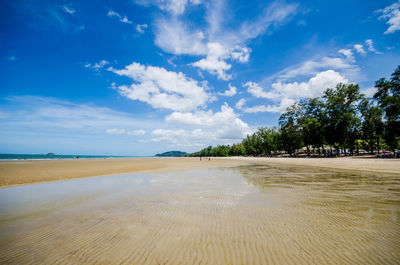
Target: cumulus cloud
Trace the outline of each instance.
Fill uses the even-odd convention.
[[[199,127],[205,131],[212,132],[214,138],[221,139],[240,139],[247,135],[246,134],[250,133],[250,129],[247,123],[243,122],[230,106],[226,103],[220,107],[221,108],[219,112],[214,112],[210,110],[206,111],[198,110],[194,112],[174,112],[166,117],[165,120],[169,123],[180,124],[192,126]],[[204,130],[205,128],[209,130]]]
[[[381,9],[374,11],[381,15],[377,19],[383,20],[387,20],[385,23],[389,25],[388,29],[383,33],[386,34],[390,34],[400,30],[400,1],[397,2],[384,8],[385,9]]]
[[[111,129],[107,129],[106,132],[107,134],[124,135],[141,136],[146,134],[146,131],[141,129],[137,130],[133,130],[131,131],[123,129],[113,128]]]
[[[232,84],[228,84],[229,89],[224,91],[223,93],[218,93],[218,95],[225,96],[232,96],[236,95],[237,91],[237,88],[236,87],[231,85]]]
[[[225,61],[227,59],[235,60],[243,63],[248,62],[251,49],[245,47],[241,47],[237,45],[230,49],[225,47],[216,41],[207,43],[208,52],[206,58],[200,60],[191,64],[192,66],[197,67],[214,75],[217,75],[218,78],[226,81],[231,79],[233,75],[225,73],[233,66]]]
[[[342,54],[348,58],[353,59],[353,53],[352,49],[341,49],[338,51],[341,55]]]
[[[273,99],[279,97],[279,94],[273,91],[269,91],[269,92],[266,91],[258,84],[254,82],[249,81],[243,85],[243,87],[247,88],[247,92],[254,96],[258,98],[262,98]]]
[[[207,5],[206,15],[207,23],[206,27],[200,28],[192,28],[188,26],[188,23],[184,23],[182,18],[175,16],[157,18],[155,22],[155,44],[166,52],[178,55],[182,54],[189,55],[202,55],[206,57],[191,64],[191,65],[218,77],[219,79],[228,80],[232,78],[232,74],[228,73],[232,66],[228,61],[229,60],[234,62],[245,63],[249,61],[251,49],[247,47],[247,42],[256,37],[283,24],[291,18],[297,11],[297,5],[293,4],[289,5],[281,4],[275,2],[267,6],[261,14],[254,21],[246,21],[234,30],[228,29],[224,27],[222,22],[226,16],[226,13],[229,9],[222,0],[216,0]]]
[[[372,39],[367,39],[365,42],[368,48],[368,52],[369,51],[373,52],[377,54],[382,54],[382,52],[377,51],[374,46],[373,41]]]
[[[107,16],[111,18],[114,17],[118,18],[120,22],[130,24],[132,24],[132,20],[131,22],[127,17],[128,16],[122,16],[118,13],[112,10],[109,10],[107,14]]]
[[[136,30],[139,34],[143,34],[145,33],[145,29],[149,28],[148,27],[148,25],[146,24],[139,24],[137,25],[136,26]]]
[[[275,101],[280,101],[279,105],[270,105],[266,106],[262,105],[247,108],[243,108],[244,102],[240,105],[240,109],[247,113],[266,112],[283,112],[286,108],[297,100],[303,98],[316,97],[321,96],[326,89],[334,87],[339,83],[348,83],[348,79],[347,79],[339,73],[333,70],[329,70],[318,73],[307,81],[305,82],[286,82],[280,81],[276,82],[271,85],[272,89],[267,91],[258,84],[253,82],[248,82],[243,85],[252,96],[259,98],[263,98]]]
[[[353,46],[356,51],[357,52],[361,54],[361,55],[365,55],[366,54],[366,50],[365,52],[363,45],[359,44],[356,44]]]
[[[326,70],[328,71],[321,72],[317,74],[306,82],[299,82],[285,83],[280,81],[272,84],[273,91],[269,93],[267,98],[275,99],[283,97],[294,98],[296,99],[303,98],[320,96],[325,89],[335,87],[339,83],[348,83],[348,80],[339,73],[333,70]]]
[[[109,70],[120,76],[126,76],[130,78],[134,81],[130,86],[122,85],[116,87],[120,94],[130,99],[145,102],[155,108],[169,109],[175,111],[190,111],[195,109],[200,106],[203,106],[206,102],[210,100],[210,95],[205,91],[207,87],[205,83],[200,83],[192,79],[187,77],[181,72],[178,73],[167,70],[161,67],[147,66],[135,62],[118,71],[117,69],[109,68]]]
[[[227,57],[227,52],[221,44],[217,43],[208,43],[207,46],[209,51],[208,52],[207,57],[196,62],[190,65],[197,67],[210,73],[218,76],[218,78],[224,80],[228,80],[233,77],[225,72],[230,69],[231,65],[227,63],[223,60]]]

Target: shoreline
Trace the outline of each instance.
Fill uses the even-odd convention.
[[[212,157],[211,161],[205,160],[201,161],[197,158],[186,157],[182,158],[160,158],[150,157],[148,158],[124,158],[102,159],[62,160],[48,160],[4,161],[0,161],[0,188],[34,184],[46,182],[101,176],[124,174],[147,173],[162,173],[210,168],[227,167],[233,167],[247,165],[275,165],[299,167],[308,167],[341,170],[359,171],[381,173],[396,174],[400,174],[400,160],[396,159],[387,159],[351,157],[331,158],[288,158],[242,157]]]

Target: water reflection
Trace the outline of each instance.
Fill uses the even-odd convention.
[[[55,182],[4,189],[0,189],[0,264],[6,264],[226,264],[396,264],[400,258],[400,225],[399,221],[400,199],[400,176],[394,175],[275,166],[247,166],[234,168],[212,169],[149,175],[123,175]]]

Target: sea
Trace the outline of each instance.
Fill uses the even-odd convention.
[[[55,154],[0,154],[0,161],[24,160],[48,160],[69,159],[95,159],[116,158],[125,158],[142,157],[140,156],[116,156],[94,155],[81,155],[77,154],[73,155]]]

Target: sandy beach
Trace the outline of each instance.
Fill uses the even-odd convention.
[[[132,158],[110,159],[56,160],[24,161],[4,161],[0,162],[0,187],[4,187],[54,181],[80,178],[130,173],[148,173],[167,172],[210,168],[223,167],[231,167],[243,165],[260,164],[269,165],[300,166],[337,169],[350,170],[359,170],[367,172],[400,173],[400,160],[388,159],[360,158],[315,158],[311,159],[301,158],[265,158],[243,157],[231,157],[229,158],[212,158],[208,160],[196,158]]]
[[[141,170],[153,173],[126,174],[58,181],[0,189],[0,264],[233,264],[390,264],[398,264],[400,257],[400,183],[399,174],[338,170],[307,166],[287,166],[283,164],[299,160],[278,160],[280,164],[252,158],[238,160],[231,158],[199,162],[194,159],[160,159],[158,170],[149,164],[155,159],[140,160]],[[98,164],[100,161],[49,161],[57,165]],[[112,160],[108,166],[109,170],[120,162]],[[182,170],[187,166],[194,167],[195,163],[198,170]],[[348,165],[351,160],[342,160],[337,161]],[[136,170],[126,166],[123,170]]]

